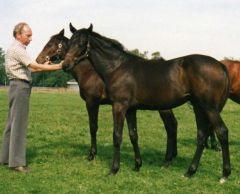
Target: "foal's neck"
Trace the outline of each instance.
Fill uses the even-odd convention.
[[[92,41],[90,52],[90,59],[94,68],[99,75],[103,80],[107,81],[111,73],[115,70],[120,66],[121,66],[124,59],[124,51],[113,47],[111,45],[107,44],[102,40],[98,39],[96,39]]]

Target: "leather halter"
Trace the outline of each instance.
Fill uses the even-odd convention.
[[[77,58],[76,62],[78,63],[87,58],[88,58],[90,50],[90,44],[88,39],[87,46],[86,50],[84,54]]]
[[[87,46],[86,50],[84,54],[78,57],[74,60],[74,62],[73,66],[68,69],[69,70],[73,69],[74,67],[80,63],[80,62],[89,57],[90,48],[90,44],[88,39]]]
[[[62,53],[62,46],[63,48],[62,40],[58,45],[58,47],[56,51],[57,55],[55,55],[57,59],[60,59],[60,57]],[[50,61],[51,57],[47,56],[45,58],[46,61]]]

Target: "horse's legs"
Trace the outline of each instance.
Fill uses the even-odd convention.
[[[228,130],[223,121],[221,117],[219,112],[213,111],[208,111],[204,114],[200,114],[204,112],[202,111],[201,111],[195,107],[194,106],[195,115],[196,113],[196,118],[198,129],[198,142],[197,149],[194,156],[192,163],[187,172],[185,175],[189,177],[195,173],[197,169],[204,147],[204,143],[206,139],[207,135],[207,133],[204,129],[204,121],[208,123],[210,123],[211,126],[215,131],[219,140],[220,144],[221,144],[223,161],[223,176],[221,180],[225,180],[231,174],[230,161],[229,151],[228,136]]]
[[[228,130],[225,124],[220,115],[220,113],[212,112],[208,112],[208,117],[210,121],[212,124],[213,128],[215,131],[218,139],[221,145],[223,162],[223,173],[222,177],[220,181],[225,181],[231,173],[230,160],[229,148],[228,135]]]
[[[91,139],[91,147],[88,155],[88,159],[89,161],[94,159],[94,158],[97,153],[97,144],[96,135],[98,128],[98,117],[99,107],[99,103],[94,103],[90,102],[89,104],[87,101],[86,106],[88,112],[89,120],[90,131]]]
[[[210,132],[210,137],[211,149],[215,150],[216,151],[221,151],[220,147],[218,145],[215,134],[214,130],[211,128],[209,132]]]
[[[136,110],[128,110],[126,113],[127,124],[128,124],[129,135],[131,142],[132,143],[135,155],[135,169],[133,170],[139,171],[141,166],[142,166],[142,161],[139,149],[138,142],[137,124],[136,114]]]
[[[127,106],[123,105],[125,104],[118,103],[114,103],[112,107],[113,114],[114,128],[113,135],[114,153],[112,166],[109,174],[116,174],[118,171],[120,167],[120,147],[122,142],[122,138],[123,128],[125,116],[127,110]]]
[[[205,142],[205,148],[209,149],[208,139],[210,138],[210,141],[211,149],[217,151],[221,151],[220,147],[218,145],[216,138],[215,133],[212,127],[209,127],[209,129],[208,133],[209,133],[208,137]]]
[[[161,117],[163,121],[167,134],[167,145],[165,158],[165,162],[164,162],[166,167],[169,166],[173,158],[177,156],[177,121],[174,115],[172,110],[161,110],[163,111],[159,111]]]
[[[192,162],[188,170],[185,174],[186,177],[191,177],[197,170],[202,153],[205,146],[205,143],[208,136],[209,135],[207,131],[208,129],[208,120],[206,116],[203,111],[198,108],[199,107],[194,106],[193,108],[195,113],[195,117],[197,126],[197,148],[194,155]]]

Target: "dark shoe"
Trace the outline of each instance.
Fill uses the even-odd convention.
[[[27,173],[31,170],[27,167],[23,166],[20,166],[11,168],[12,169],[15,171],[23,173]]]
[[[0,165],[8,165],[8,163],[0,163]]]

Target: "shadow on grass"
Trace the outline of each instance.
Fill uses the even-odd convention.
[[[58,141],[60,142],[54,141],[56,142],[44,143],[40,145],[35,145],[27,149],[28,156],[27,156],[29,163],[33,163],[37,161],[40,162],[46,162],[46,158],[52,158],[48,160],[57,160],[67,158],[77,158],[87,160],[87,156],[89,152],[90,148],[90,144],[78,143],[80,144],[70,142],[62,141]],[[146,146],[141,146],[140,151],[144,167],[148,167],[161,168],[164,164],[165,152],[166,148],[158,148]],[[102,144],[100,141],[97,148],[98,150],[95,160],[105,161],[110,167],[112,163],[113,155],[113,146],[111,143],[107,144]],[[133,148],[129,145],[121,145],[121,165],[127,166],[129,169],[133,169],[135,164],[134,157],[134,153]],[[183,170],[183,171],[187,168],[190,163],[192,159],[183,153],[179,153],[179,155],[173,160],[172,165],[174,168]],[[194,153],[196,147],[191,145],[194,143],[190,140],[185,140],[190,142],[184,142],[190,145],[193,153]]]

